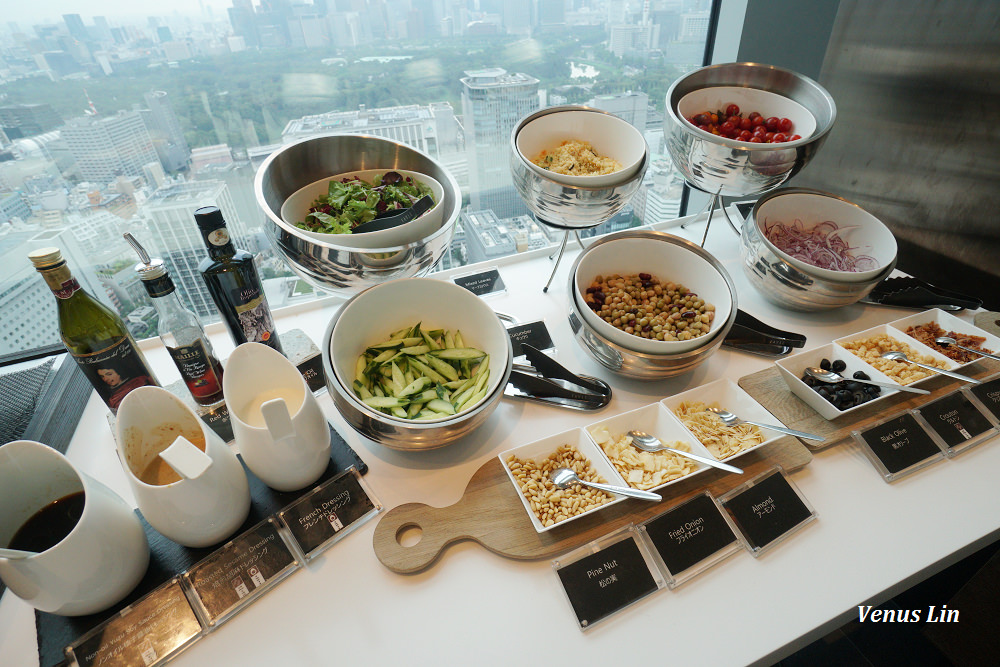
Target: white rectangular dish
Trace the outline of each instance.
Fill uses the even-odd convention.
[[[677,447],[674,443],[678,441],[685,444],[691,453],[708,458],[714,458],[710,452],[695,438],[684,427],[669,410],[659,403],[656,403],[588,425],[585,430],[608,460],[616,469],[628,485],[634,488],[640,488],[630,474],[642,477],[642,468],[633,468],[634,472],[629,473],[619,468],[611,459],[601,445],[601,440],[594,432],[605,428],[612,439],[633,430],[643,431],[660,439],[664,445]],[[665,481],[645,490],[657,491],[682,480],[687,479],[709,468],[709,466],[690,459],[685,459],[694,469],[681,476]],[[651,454],[635,449],[636,454],[662,459],[678,456],[667,452]]]
[[[932,322],[938,325],[946,335],[950,332],[986,338],[981,346],[989,350],[994,354],[1000,354],[1000,338],[970,323],[940,309],[933,309],[925,312],[915,314],[889,323],[889,326],[900,332],[901,339],[909,343],[918,342],[906,333],[907,328],[913,327]],[[970,353],[974,358],[966,362],[959,362],[952,360],[958,368],[965,368],[983,357]],[[926,346],[945,356],[940,347],[935,344]]]
[[[827,344],[777,360],[775,364],[782,378],[793,393],[827,420],[832,420],[843,415],[849,414],[899,392],[899,390],[882,388],[878,397],[845,410],[841,410],[825,399],[813,388],[807,385],[802,379],[806,367],[820,367],[823,359],[831,361],[842,360],[846,365],[846,369],[839,374],[850,380],[856,371],[865,372],[872,381],[893,384],[899,384],[872,367],[850,352],[837,345]]]
[[[529,460],[540,463],[556,452],[561,445],[572,445],[590,462],[593,470],[604,478],[605,483],[618,486],[626,486],[624,481],[585,431],[581,427],[553,435],[503,452],[498,457],[517,493],[536,531],[540,533],[569,524],[574,520],[611,506],[625,499],[625,496],[615,496],[608,502],[576,515],[546,526],[532,508],[508,462],[509,457],[513,455],[523,461]]]
[[[725,378],[689,390],[664,399],[660,402],[677,418],[676,412],[681,403],[701,402],[709,406],[715,404],[742,419],[782,425],[780,421],[769,412],[734,382]],[[765,439],[761,442],[723,458],[717,455],[703,442],[713,458],[727,460],[757,449],[777,439],[784,434],[761,427],[762,434]],[[697,442],[697,438],[692,432],[691,437]]]
[[[959,365],[945,356],[914,339],[889,324],[881,325],[853,334],[836,339],[832,342],[854,356],[858,356],[846,348],[845,344],[867,339],[881,335],[886,335],[896,343],[908,346],[922,358],[915,358],[908,354],[911,360],[927,362],[922,357],[929,357],[933,360],[942,363],[945,370],[954,370]],[[925,372],[924,370],[914,365],[899,361],[884,360],[880,361],[877,358],[874,362],[861,358],[867,365],[872,366],[894,382],[909,385],[918,385],[938,375],[927,370],[928,376],[908,382],[902,382],[890,372],[879,366],[907,369]],[[892,347],[899,348],[898,344]]]

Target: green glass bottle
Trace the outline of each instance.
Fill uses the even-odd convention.
[[[199,264],[199,270],[236,346],[246,342],[258,342],[269,346],[284,354],[254,261],[254,254],[235,247],[228,233],[225,220],[219,207],[209,206],[196,209],[195,217],[210,256]]]
[[[113,311],[84,290],[72,275],[58,248],[43,248],[29,253],[30,259],[56,297],[60,334],[64,344],[100,397],[114,414],[127,393],[140,386],[159,386],[154,375],[121,318]]]

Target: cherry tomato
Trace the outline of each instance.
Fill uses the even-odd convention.
[[[795,134],[789,138],[789,141],[794,141],[798,140],[802,138],[801,135]]]
[[[711,122],[716,125],[719,121],[718,115],[714,113],[711,113],[710,116]]]
[[[753,136],[751,132],[747,130],[742,130],[739,135],[739,141],[750,141]]]
[[[769,132],[776,132],[778,128],[779,120],[777,117],[770,117],[766,119],[765,124]]]
[[[751,112],[748,116],[749,119],[753,122],[757,120],[757,119],[761,119],[763,120],[761,115],[760,113],[755,111],[756,112]]]
[[[773,132],[766,132],[764,136],[766,142],[773,142],[774,134]]]
[[[763,138],[759,135],[755,134],[749,139],[749,142],[756,143],[764,143],[764,142]]]
[[[764,135],[767,131],[765,126],[763,125],[756,125],[753,129],[753,133],[755,134]]]
[[[780,132],[787,134],[792,130],[793,125],[791,120],[787,118],[780,118],[778,124],[778,128]]]
[[[743,118],[739,120],[739,125],[741,130],[753,130],[753,122],[748,118]]]
[[[709,114],[705,113],[700,113],[693,116],[692,123],[699,126],[706,125],[710,124],[712,122]]]
[[[722,133],[728,136],[734,133],[738,128],[738,124],[733,122],[733,119],[728,120],[719,127]]]
[[[774,133],[772,140],[773,143],[782,143],[787,141],[787,136],[783,133]]]
[[[740,112],[739,106],[735,104],[729,104],[726,108],[726,116],[738,116]]]

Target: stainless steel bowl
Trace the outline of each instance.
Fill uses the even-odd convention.
[[[420,451],[441,448],[470,433],[485,422],[500,402],[509,379],[513,364],[513,353],[508,338],[506,362],[502,368],[502,377],[495,390],[477,406],[446,421],[434,422],[404,421],[389,418],[385,415],[368,407],[353,397],[351,389],[342,385],[334,369],[331,356],[331,344],[334,328],[342,312],[359,294],[347,301],[336,311],[327,328],[321,346],[326,385],[337,409],[351,427],[368,438],[382,445],[393,449],[407,451]],[[491,365],[491,371],[498,366]]]
[[[728,273],[716,258],[699,246],[684,239],[663,232],[626,230],[603,238],[592,244],[578,256],[571,269],[568,290],[569,323],[574,336],[580,345],[603,366],[616,373],[640,380],[658,380],[673,377],[691,371],[711,356],[720,346],[734,323],[738,310],[736,287]],[[576,272],[582,257],[591,249],[620,238],[640,238],[677,245],[699,255],[712,264],[725,280],[732,295],[732,309],[730,315],[719,330],[708,339],[703,346],[687,352],[676,354],[649,354],[630,350],[609,340],[597,332],[580,314],[576,301],[573,297]]]
[[[741,236],[741,254],[744,272],[752,285],[771,303],[792,310],[810,312],[827,310],[852,304],[864,297],[880,282],[891,274],[896,264],[895,257],[886,268],[872,279],[862,282],[844,282],[826,279],[806,273],[778,256],[769,242],[764,239],[756,223],[757,211],[763,203],[774,197],[789,193],[802,192],[817,193],[813,189],[783,188],[763,196],[757,201],[750,215],[744,220]]]
[[[527,206],[541,221],[561,228],[582,229],[597,226],[609,220],[625,206],[641,185],[649,160],[648,145],[638,171],[626,181],[610,187],[588,188],[565,185],[542,175],[533,170],[517,148],[516,137],[521,128],[538,117],[564,111],[583,111],[611,115],[604,111],[583,106],[566,105],[546,108],[531,114],[521,120],[511,134],[510,149],[510,164],[514,185]]]
[[[786,69],[754,63],[729,63],[700,68],[676,80],[667,92],[666,107],[665,136],[668,150],[676,167],[690,184],[706,192],[726,196],[749,196],[762,193],[779,186],[805,166],[821,147],[836,119],[836,107],[833,99],[827,91],[812,79]],[[677,104],[686,94],[699,89],[717,86],[732,86],[756,88],[785,96],[801,104],[816,118],[816,131],[799,142],[780,144],[763,144],[746,147],[742,143],[716,136],[709,138],[686,123],[677,112]]]
[[[461,194],[455,178],[432,158],[406,145],[378,137],[363,135],[323,135],[284,146],[269,156],[257,171],[254,184],[257,202],[266,215],[264,230],[274,246],[296,274],[315,287],[328,291],[352,294],[389,280],[426,274],[449,249],[461,206]],[[350,248],[306,237],[280,217],[281,207],[289,196],[301,188],[324,178],[347,172],[372,168],[403,169],[423,173],[437,180],[444,188],[444,213],[441,227],[424,239],[407,245],[376,249]]]

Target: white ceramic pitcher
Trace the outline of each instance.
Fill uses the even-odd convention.
[[[95,613],[111,607],[132,591],[145,574],[149,560],[149,548],[141,523],[131,507],[109,488],[78,470],[65,456],[48,446],[34,441],[20,440],[0,446],[0,546],[7,547],[20,528],[41,510],[56,501],[79,492],[84,494],[83,511],[75,525],[62,540],[47,549],[27,558],[15,559],[0,558],[0,578],[13,593],[41,611],[71,616]]]
[[[230,536],[246,519],[250,506],[250,494],[246,474],[236,455],[188,406],[167,390],[157,387],[141,387],[129,393],[122,402],[117,413],[116,436],[119,457],[140,509],[148,522],[163,535],[184,546],[203,547],[215,544]]]
[[[244,343],[236,348],[228,359],[223,381],[224,393],[237,445],[248,468],[270,487],[280,491],[291,491],[303,488],[318,479],[327,468],[330,458],[330,433],[327,421],[304,379],[294,365],[281,354],[268,346],[258,343]]]

